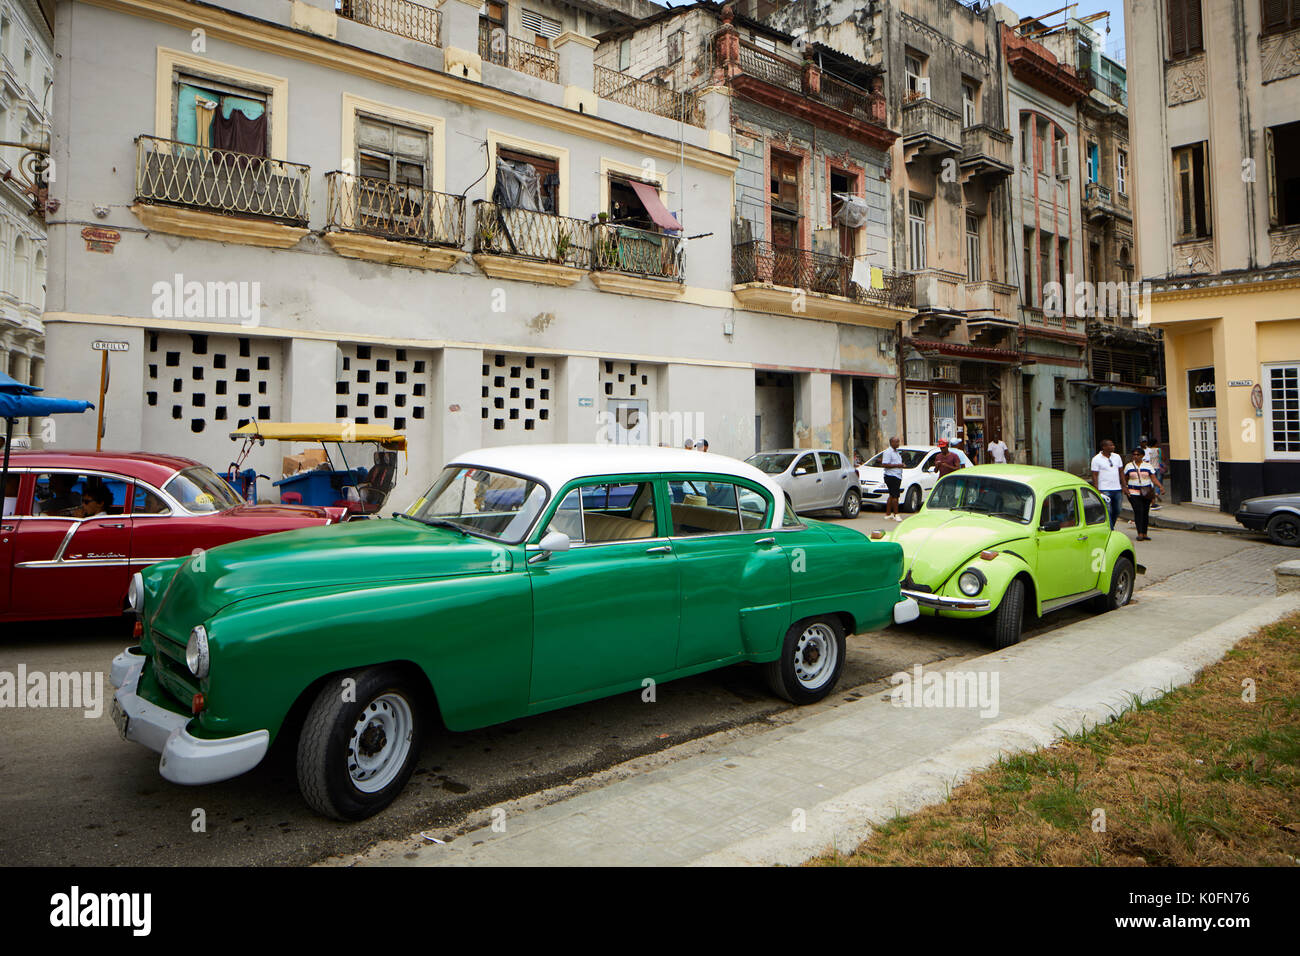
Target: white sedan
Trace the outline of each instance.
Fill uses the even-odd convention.
[[[937,482],[939,477],[933,461],[939,450],[936,446],[900,446],[898,450],[903,460],[901,491],[901,509],[910,513],[919,510],[925,497]],[[875,503],[884,504],[888,496],[888,489],[884,480],[883,450],[857,469],[862,504]],[[964,467],[971,467],[973,463],[960,448],[952,448]]]

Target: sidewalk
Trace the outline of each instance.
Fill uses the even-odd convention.
[[[1220,532],[1241,535],[1259,541],[1266,541],[1267,537],[1261,533],[1250,531],[1236,521],[1232,515],[1207,506],[1188,504],[1175,504],[1165,501],[1159,510],[1150,511],[1150,522],[1152,527],[1174,530],[1184,530],[1208,532]],[[1132,511],[1126,499],[1124,503],[1123,514],[1125,518],[1132,518]]]
[[[722,742],[702,753],[562,801],[518,812],[497,809],[498,832],[489,824],[441,845],[428,843],[420,837],[384,844],[349,862],[361,865],[740,865],[797,864],[833,846],[850,850],[870,832],[872,824],[944,799],[951,788],[1004,753],[1041,746],[1126,708],[1134,694],[1147,698],[1187,681],[1252,631],[1300,608],[1300,592],[1279,597],[1190,594],[1163,581],[1141,591],[1135,603],[1117,612],[1090,617],[1015,646],[954,665],[951,670],[997,680],[997,714],[983,719],[978,707],[898,707],[889,701],[890,686],[880,682],[862,697],[766,734]]]

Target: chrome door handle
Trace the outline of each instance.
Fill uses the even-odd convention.
[[[123,523],[117,523],[113,524],[102,524],[97,527],[110,528],[125,528],[127,524]]]
[[[671,553],[671,546],[667,545],[659,546],[648,548],[645,553],[650,554]]]
[[[1083,542],[1088,540],[1088,535],[1081,535],[1076,537],[1076,541]]]
[[[0,531],[7,532],[12,532],[16,530],[16,525],[4,525],[0,527]]]
[[[776,544],[776,541],[774,537],[767,537],[756,540],[755,544],[758,546],[771,546]]]

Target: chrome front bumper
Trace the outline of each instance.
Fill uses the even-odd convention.
[[[113,660],[109,678],[117,690],[113,699],[112,715],[124,739],[138,743],[160,754],[159,772],[165,779],[178,784],[195,785],[221,781],[247,772],[261,761],[269,746],[269,733],[264,729],[229,738],[207,739],[194,737],[186,730],[192,716],[162,708],[139,696],[137,688],[146,658],[135,647],[126,649]]]
[[[989,610],[990,602],[986,599],[981,599],[961,597],[950,597],[912,590],[901,590],[903,595],[914,600],[922,606],[939,609],[970,611]]]

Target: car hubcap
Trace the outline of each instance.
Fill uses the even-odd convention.
[[[373,793],[384,789],[397,775],[405,763],[410,749],[414,722],[411,706],[404,697],[393,692],[376,698],[367,705],[358,716],[348,746],[348,769],[353,785],[362,792]]]
[[[1120,571],[1117,586],[1117,603],[1121,606],[1125,605],[1130,601],[1132,586],[1132,576],[1126,567]]]
[[[1277,535],[1279,539],[1289,542],[1295,542],[1300,534],[1300,526],[1293,522],[1282,521],[1278,524],[1277,531]]]
[[[814,690],[822,686],[835,671],[838,655],[838,644],[831,628],[824,624],[812,624],[801,634],[796,646],[794,656],[794,669],[796,678],[805,689]]]
[[[847,504],[850,515],[857,515],[859,508],[859,501],[858,496],[854,494],[849,494]]]

